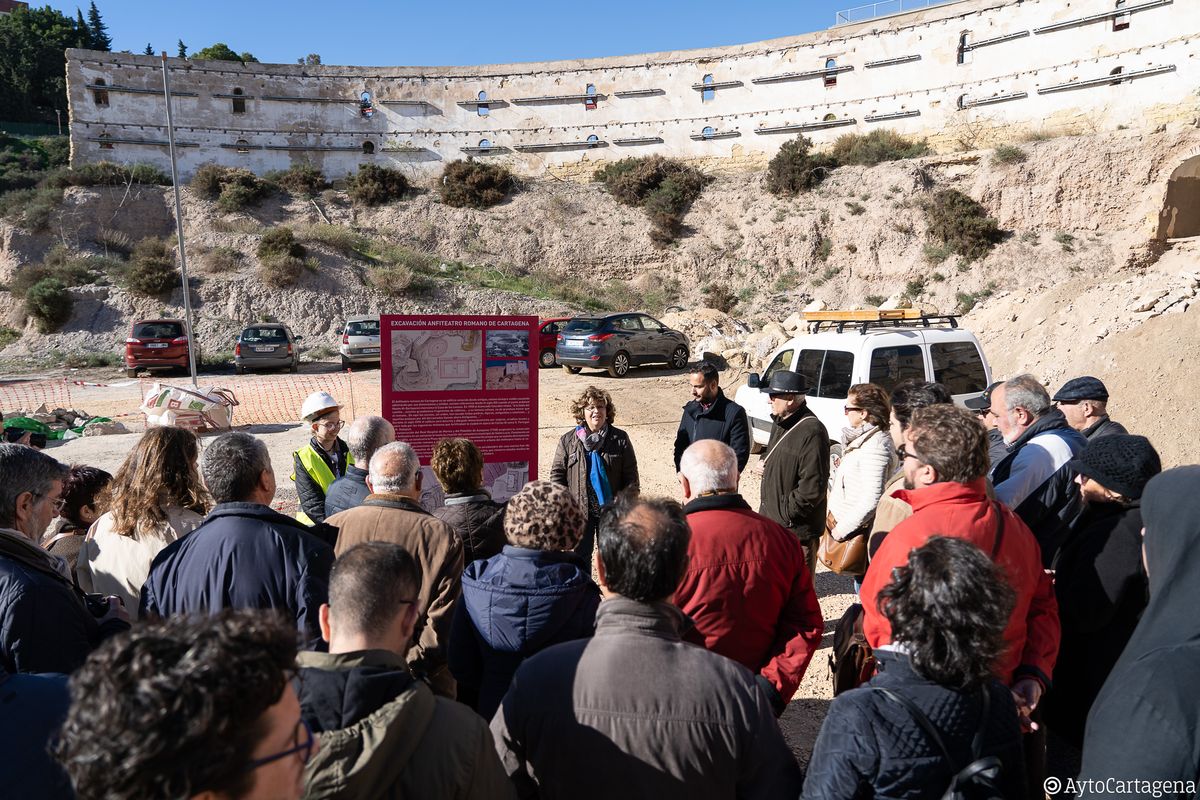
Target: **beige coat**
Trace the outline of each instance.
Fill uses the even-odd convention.
[[[201,515],[193,511],[174,506],[164,508],[168,518],[166,523],[149,535],[129,536],[117,532],[114,527],[114,519],[111,512],[105,513],[92,525],[77,560],[76,581],[84,592],[118,596],[123,600],[126,609],[135,620],[138,615],[141,590],[148,576],[151,564],[156,555],[169,544],[194,530],[204,520]]]
[[[354,545],[371,541],[382,541],[399,545],[413,556],[421,570],[422,583],[417,600],[422,611],[414,635],[414,642],[407,654],[407,661],[414,673],[427,677],[436,693],[454,699],[456,686],[448,668],[446,651],[455,608],[461,592],[461,576],[464,566],[464,552],[461,540],[449,525],[427,512],[411,499],[401,495],[370,494],[361,505],[335,514],[326,519],[326,523],[339,529],[334,555],[339,556]]]

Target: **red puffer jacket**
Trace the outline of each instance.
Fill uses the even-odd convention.
[[[893,568],[907,564],[909,552],[937,534],[972,541],[1002,568],[1016,594],[1016,603],[1004,635],[1010,647],[997,665],[997,676],[1010,685],[1021,677],[1034,677],[1048,687],[1059,647],[1061,630],[1051,578],[1043,569],[1039,545],[1025,523],[1005,505],[988,499],[985,490],[985,477],[968,484],[945,482],[919,489],[895,491],[892,496],[911,504],[914,514],[896,526],[888,535],[870,563],[859,596],[865,611],[864,632],[870,646],[877,647],[891,642],[890,624],[876,607],[879,591],[890,582]],[[998,530],[997,508],[1004,516],[1003,536],[998,552],[994,552]]]
[[[767,518],[754,512],[737,493],[696,498],[684,507],[692,534],[689,546],[689,566],[675,594],[676,605],[695,622],[694,638],[708,649],[740,663],[771,682],[785,704],[794,695],[823,634],[823,619],[799,540],[791,532]]]

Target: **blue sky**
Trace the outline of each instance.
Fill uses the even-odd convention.
[[[98,0],[98,6],[114,40],[114,49],[141,53],[148,43],[175,56],[177,39],[182,38],[191,51],[222,41],[238,52],[249,51],[261,61],[291,63],[309,53],[319,53],[326,64],[381,65],[461,65],[593,57],[742,43],[830,28],[838,10],[861,4],[855,0],[765,0],[666,2],[662,0],[609,0],[603,3],[532,0],[513,2],[466,0],[455,2],[317,2],[310,0]],[[77,3],[50,2],[52,6],[73,17]]]

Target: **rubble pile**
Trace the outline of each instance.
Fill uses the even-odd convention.
[[[45,433],[51,438],[62,439],[75,438],[79,436],[92,436],[129,433],[128,429],[122,424],[105,417],[100,417],[75,409],[55,408],[51,410],[43,403],[36,409],[23,409],[3,413],[4,427],[18,427]],[[30,420],[37,425],[29,425]]]

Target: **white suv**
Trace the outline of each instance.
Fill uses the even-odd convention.
[[[949,390],[957,404],[981,394],[991,382],[991,371],[979,342],[970,331],[958,328],[955,316],[913,316],[911,312],[899,319],[887,319],[886,312],[844,312],[845,320],[837,317],[843,312],[824,312],[807,316],[811,332],[797,335],[774,351],[762,376],[751,372],[747,385],[738,388],[734,398],[747,411],[755,450],[767,444],[773,428],[768,397],[760,389],[777,369],[795,370],[803,375],[809,388],[807,404],[825,426],[831,441],[837,443],[846,424],[844,407],[851,385],[872,382],[889,392],[900,381],[910,379],[939,382]],[[885,318],[868,322],[860,318],[877,314]]]
[[[378,316],[357,316],[347,318],[339,348],[342,369],[344,370],[357,363],[380,362],[380,320]]]

